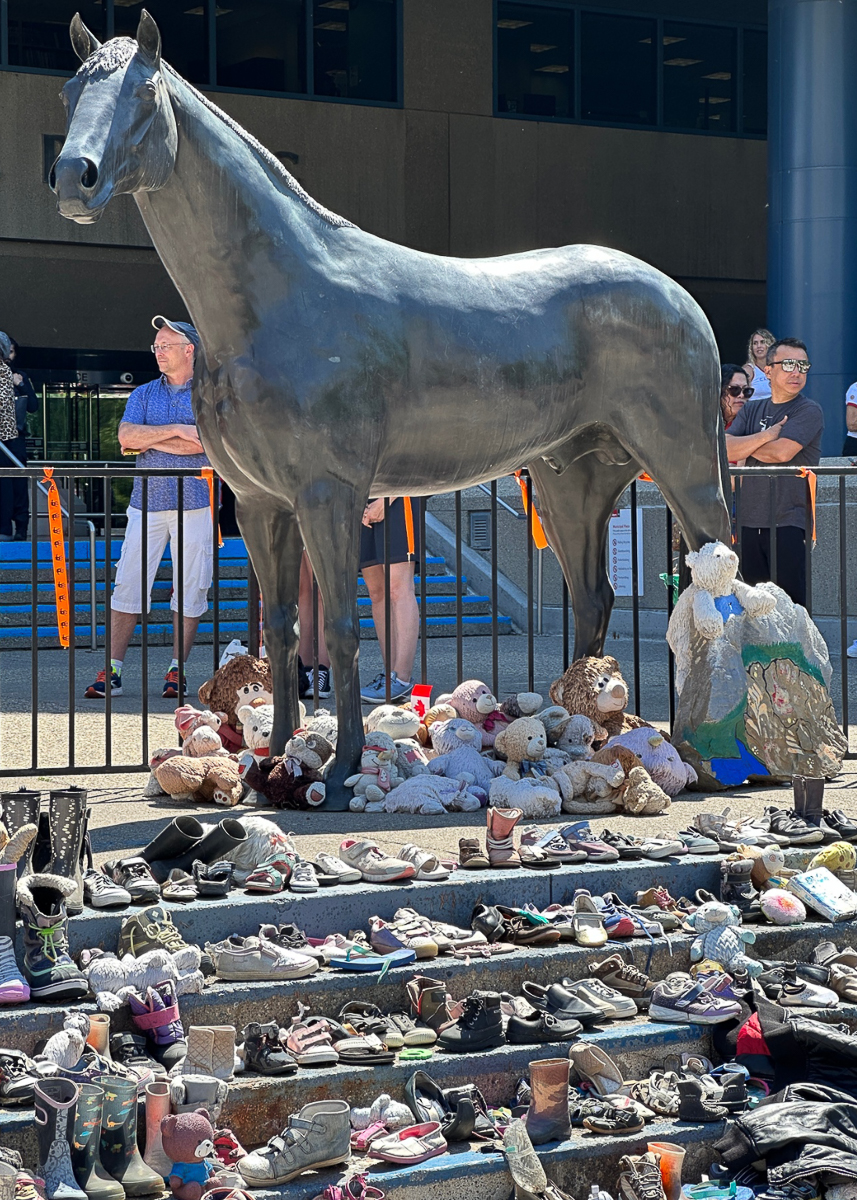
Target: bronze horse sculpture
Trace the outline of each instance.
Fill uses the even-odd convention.
[[[347,806],[342,783],[358,759],[363,736],[357,667],[359,632],[356,604],[361,513],[369,496],[423,496],[473,485],[528,465],[535,481],[543,521],[569,586],[574,612],[576,656],[601,651],[613,602],[605,554],[607,522],[622,490],[644,469],[658,484],[691,549],[730,535],[723,488],[717,350],[709,324],[694,300],[672,280],[639,260],[609,249],[581,244],[475,261],[420,253],[365,232],[316,203],[268,151],[163,61],[158,26],[144,10],[135,37],[99,43],[76,15],[70,37],[82,66],[63,88],[68,134],[50,179],[62,216],[83,223],[96,222],[114,194],[132,193],[152,239],[202,338],[194,378],[194,406],[202,442],[216,469],[237,494],[237,517],[265,600],[265,641],[274,672],[276,719],[271,753],[279,753],[299,720],[296,667],[298,575],[302,544],[306,546],[323,598],[339,716],[337,757],[328,782],[328,807]]]

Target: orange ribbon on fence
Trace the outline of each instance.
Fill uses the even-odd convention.
[[[799,475],[807,480],[810,497],[810,503],[812,522],[812,543],[814,548],[817,542],[816,523],[816,509],[817,477],[815,473],[806,467],[801,467],[799,471]]]
[[[411,498],[407,496],[404,499],[404,508],[406,532],[408,556],[409,561],[414,559],[415,553],[415,542],[413,512]]]
[[[532,534],[534,543],[537,548],[542,550],[548,547],[548,543],[541,520],[533,504],[532,513]],[[527,485],[523,479],[521,470],[516,470],[514,474],[521,490],[523,507],[525,514],[529,514],[529,501]]]
[[[52,558],[59,640],[63,648],[69,648],[71,627],[69,589],[63,527],[63,515],[57,485],[53,478],[53,467],[45,466],[43,483],[47,488],[47,504]],[[74,536],[73,529],[69,529],[69,537]]]
[[[208,487],[212,519],[217,526],[218,547],[222,548],[224,544],[217,516],[216,507],[214,475],[213,467],[202,467],[201,474],[198,478],[206,482]]]

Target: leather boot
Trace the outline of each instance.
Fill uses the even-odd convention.
[[[141,852],[141,857],[149,864],[171,863],[172,859],[194,850],[206,835],[206,828],[192,815],[182,815],[175,818],[151,840]]]
[[[235,1026],[190,1026],[188,1031],[186,1056],[182,1062],[182,1073],[209,1075],[220,1080],[232,1080],[234,1072],[236,1036]]]
[[[94,1013],[89,1015],[90,1025],[89,1032],[86,1039],[87,1044],[93,1048],[101,1058],[111,1060],[109,1045],[110,1031],[110,1018],[108,1014],[100,1013]]]
[[[38,828],[42,792],[23,788],[1,794],[3,820],[11,841],[24,826],[34,825]],[[32,864],[34,845],[32,840],[25,852],[18,860],[17,871],[19,878],[33,870]]]
[[[124,1191],[119,1183],[104,1170],[99,1156],[104,1098],[104,1090],[100,1085],[84,1083],[79,1086],[79,1095],[71,1120],[71,1161],[77,1183],[90,1200],[124,1200]]]
[[[214,827],[209,829],[201,840],[183,853],[167,861],[149,861],[151,872],[159,882],[164,882],[172,869],[179,869],[190,873],[194,860],[207,864],[215,862],[247,840],[247,830],[236,818],[224,818]]]
[[[104,1106],[100,1147],[101,1160],[106,1172],[121,1184],[127,1198],[162,1194],[164,1190],[164,1179],[144,1162],[137,1147],[137,1084],[111,1075],[99,1075],[95,1082],[104,1089]]]
[[[568,1084],[569,1078],[569,1058],[532,1061],[530,1065],[530,1076],[532,1100],[525,1119],[526,1130],[533,1144],[539,1144],[567,1139],[570,1135]]]
[[[521,809],[500,809],[489,806],[486,810],[487,820],[487,833],[486,844],[490,866],[494,868],[521,868],[520,854],[514,845],[514,828],[523,815]]]
[[[170,1113],[170,1093],[169,1084],[165,1082],[155,1082],[147,1085],[145,1095],[146,1128],[144,1162],[163,1178],[168,1178],[173,1161],[165,1154],[161,1134],[161,1120]]]
[[[416,976],[406,984],[406,989],[413,1016],[438,1034],[455,1020],[450,1012],[446,987],[443,982],[424,976]]]
[[[80,1094],[80,1088],[68,1079],[54,1077],[39,1080],[34,1088],[35,1125],[39,1148],[39,1173],[44,1180],[47,1200],[86,1200],[86,1193],[77,1185],[72,1167],[70,1151],[71,1115]]]
[[[823,815],[825,782],[824,778],[806,777],[804,781],[805,795],[805,803],[802,815],[804,820],[808,823],[817,826],[821,826]]]
[[[74,880],[75,890],[69,895],[66,905],[69,916],[78,915],[83,912],[83,894],[81,864],[81,855],[86,827],[87,790],[73,787],[68,789],[51,791],[49,802],[49,820],[52,856],[48,873]]]

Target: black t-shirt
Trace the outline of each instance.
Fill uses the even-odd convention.
[[[821,439],[824,428],[824,415],[820,405],[801,394],[784,404],[775,404],[770,397],[751,400],[738,412],[728,431],[731,436],[739,437],[751,435],[781,421],[784,416],[789,417],[781,436],[800,443],[801,448],[789,462],[777,465],[814,466],[820,462]],[[776,478],[776,526],[806,528],[807,485],[805,479],[796,476]],[[753,528],[770,528],[771,478],[752,478],[745,476],[741,482],[739,517],[741,525]],[[768,466],[751,456],[746,459],[746,466]]]

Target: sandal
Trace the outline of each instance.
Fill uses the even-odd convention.
[[[385,1200],[385,1193],[380,1189],[372,1185],[367,1184],[365,1175],[359,1174],[352,1177],[342,1185],[330,1184],[312,1200]],[[381,1125],[384,1135],[388,1134],[387,1130]]]
[[[415,868],[414,881],[440,881],[449,878],[449,870],[441,865],[436,855],[413,844],[405,844],[396,855],[399,860],[409,863]]]
[[[518,849],[522,867],[526,869],[552,871],[558,869],[563,865],[558,859],[554,858],[539,846],[526,846],[522,844]]]
[[[333,1048],[337,1053],[341,1064],[366,1065],[373,1066],[381,1064],[389,1064],[394,1061],[395,1055],[376,1034],[364,1034],[355,1036],[348,1036],[333,1043]]]
[[[389,1131],[383,1122],[377,1121],[372,1124],[364,1130],[352,1132],[350,1141],[352,1149],[358,1152],[365,1153],[372,1141],[381,1136],[385,1136]]]
[[[330,958],[329,967],[336,969],[364,972],[381,971],[380,979],[384,977],[391,967],[399,967],[409,965],[416,961],[416,951],[404,948],[383,956],[376,955],[370,948],[354,945],[345,954]]]
[[[221,898],[227,896],[233,885],[235,866],[232,862],[220,861],[213,864],[205,864],[196,859],[192,867],[193,877],[199,896],[205,898]]]
[[[247,892],[259,894],[275,894],[283,891],[292,869],[284,875],[282,869],[283,864],[271,862],[255,868],[247,877],[244,885]]]
[[[302,1015],[294,1020],[288,1030],[282,1030],[280,1036],[281,1042],[285,1033],[285,1047],[301,1067],[310,1067],[336,1065],[341,1057],[333,1045],[329,1023],[325,1019],[305,1020]]]

